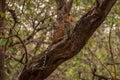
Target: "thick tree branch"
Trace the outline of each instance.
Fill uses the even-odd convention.
[[[67,11],[69,14],[70,12],[72,7],[73,1],[74,0],[69,0],[66,5]]]
[[[56,0],[57,6],[58,10],[59,9],[64,6],[66,5],[66,0]]]
[[[86,14],[82,17],[80,19],[77,23],[75,29],[74,28],[73,32],[69,38],[65,38],[59,42],[53,45],[52,45],[45,51],[39,55],[35,57],[30,61],[29,62],[24,68],[19,78],[19,80],[43,80],[49,76],[60,64],[67,60],[71,58],[75,55],[81,50],[92,35],[95,31],[101,24],[103,22],[110,11],[112,7],[115,3],[118,0],[102,0],[102,2],[98,5],[94,4]]]

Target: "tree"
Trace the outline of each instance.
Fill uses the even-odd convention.
[[[58,75],[60,74],[54,76],[58,79],[58,77],[62,79],[64,76],[69,75],[66,79],[73,80],[73,78],[85,79],[89,80],[102,79],[109,80],[107,79],[116,80],[120,78],[119,71],[119,58],[120,60],[119,54],[120,50],[119,45],[120,38],[119,31],[120,33],[119,24],[119,7],[116,6],[120,4],[118,0],[118,2],[107,18],[107,16],[113,6],[117,0],[96,0],[96,3],[92,0],[32,0],[1,0],[0,3],[0,80],[16,80],[19,76],[19,80],[43,80],[50,76],[53,71],[58,67],[59,71],[64,74]],[[90,7],[90,3],[94,5],[87,11],[89,12],[83,13],[86,11],[86,7]],[[76,60],[71,62],[67,62],[67,66],[65,61],[69,60],[71,58]],[[66,69],[70,68],[70,66],[76,69],[70,69],[70,75],[68,70],[66,74]],[[102,24],[105,19],[106,20],[99,30],[98,27]],[[64,63],[65,67],[59,66]],[[84,14],[80,19],[79,16],[84,13]],[[71,57],[75,56],[75,58]],[[79,54],[77,53],[82,52]],[[84,72],[87,71],[87,73]],[[105,31],[108,30],[110,31]]]
[[[5,0],[1,0],[0,3],[0,37],[4,36],[3,33],[4,28],[5,28],[4,24],[5,14]],[[4,54],[5,50],[4,52],[4,47],[1,43],[0,48],[0,80],[4,80],[4,56],[5,52]],[[0,39],[1,42],[4,40]]]
[[[19,80],[43,80],[49,76],[60,64],[67,60],[71,58],[79,52],[83,47],[94,32],[100,25],[105,19],[114,4],[115,4],[116,0],[108,1],[110,0],[101,0],[100,2],[96,0],[95,4],[93,5],[85,15],[80,18],[75,27],[72,33],[69,37],[63,39],[59,42],[55,44],[50,46],[49,48],[39,55],[35,56],[37,57],[32,58],[32,60],[27,63],[24,68],[19,78]],[[58,7],[58,12],[59,14],[59,9],[63,8],[61,9],[64,11],[66,4],[67,6],[66,1],[62,0],[56,0],[59,8]],[[58,24],[60,23],[61,25],[61,21],[59,22],[58,20]],[[63,17],[61,16],[60,16],[61,18]],[[63,18],[62,20],[64,20]],[[64,6],[61,6],[62,5]]]

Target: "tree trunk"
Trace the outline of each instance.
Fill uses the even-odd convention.
[[[60,64],[67,60],[71,58],[78,53],[79,53],[89,39],[95,31],[101,24],[103,22],[110,11],[112,7],[115,3],[118,0],[100,0],[100,2],[96,1],[93,5],[85,15],[83,15],[77,23],[74,29],[72,34],[71,34],[69,38],[66,38],[57,43],[52,45],[45,51],[39,55],[35,57],[30,61],[27,63],[22,72],[19,78],[19,80],[43,80],[47,78]]]
[[[0,37],[3,37],[3,31],[4,25],[5,11],[5,0],[0,0]],[[1,43],[0,45],[0,80],[5,80],[4,73],[4,47]],[[0,39],[2,42],[3,40],[4,39]]]

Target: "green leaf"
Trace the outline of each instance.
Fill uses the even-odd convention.
[[[4,46],[6,42],[5,40],[1,39],[0,40],[0,46]]]
[[[1,12],[0,13],[0,17],[4,17],[5,15],[5,13]]]

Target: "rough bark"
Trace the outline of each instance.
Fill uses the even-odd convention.
[[[0,0],[0,37],[4,36],[3,35],[4,24],[5,12],[5,0]],[[5,79],[4,76],[4,46],[2,45],[0,45],[0,80],[4,80]],[[2,39],[1,38],[1,40],[2,40]]]
[[[19,78],[19,80],[43,80],[49,76],[60,64],[67,60],[71,58],[75,55],[80,52],[80,51],[84,46],[89,39],[95,31],[101,24],[103,22],[110,11],[112,7],[115,3],[118,0],[101,0],[101,2],[99,3],[97,2],[94,4],[93,5],[85,15],[83,15],[77,23],[73,31],[73,32],[69,38],[64,39],[57,43],[53,45],[52,45],[45,51],[39,55],[35,57],[30,61],[27,63],[22,72]]]

